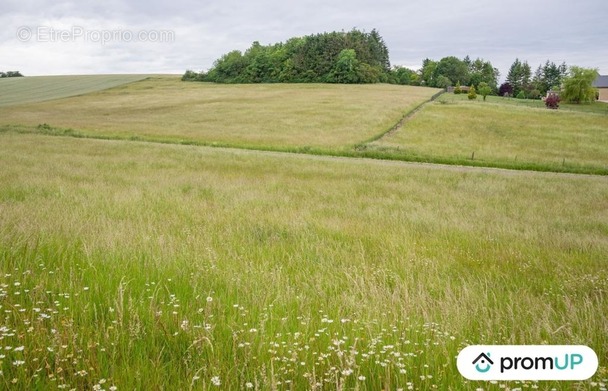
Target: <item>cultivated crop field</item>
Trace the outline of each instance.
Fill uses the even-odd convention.
[[[167,78],[151,79],[80,97],[87,104],[132,96],[116,108],[81,112],[90,122],[82,129],[69,121],[79,121],[75,106],[59,115],[49,108],[75,104],[71,98],[1,109],[0,149],[0,388],[24,390],[84,389],[273,390],[573,390],[602,390],[608,383],[608,184],[604,176],[519,171],[300,154],[259,150],[181,145],[171,133],[163,137],[160,124],[149,137],[163,143],[103,138],[133,129],[143,138],[147,115],[162,115],[160,90],[150,95],[152,110],[144,111],[144,91],[174,87]],[[455,356],[469,344],[586,344],[598,354],[600,367],[594,378],[580,382],[468,382],[457,372]],[[299,114],[284,92],[297,86],[223,86],[183,83],[184,94],[192,99],[204,93],[242,95],[254,114],[252,99],[259,93],[261,113],[269,101],[289,108],[282,116],[329,123],[331,115]],[[385,125],[373,109],[365,120],[376,128],[351,135],[342,130],[339,137],[311,131],[314,142],[333,151],[375,134]],[[298,86],[320,107],[328,96],[341,96],[347,103],[390,86],[360,86],[345,93],[337,86]],[[397,119],[425,100],[420,95],[393,109]],[[425,110],[459,105],[430,102],[410,120],[429,115]],[[37,123],[73,127],[62,135]],[[217,119],[230,142],[239,147],[236,136]],[[307,138],[293,134],[289,146],[306,144]],[[239,118],[239,110],[224,113],[225,118]],[[266,133],[272,145],[280,146],[280,139]],[[165,91],[170,100],[178,100],[178,93]],[[228,103],[218,103],[218,109],[228,110]],[[409,128],[408,122],[389,137]],[[174,121],[181,123],[172,105]]]

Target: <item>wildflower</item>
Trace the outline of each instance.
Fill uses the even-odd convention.
[[[206,298],[207,303],[208,302],[212,302],[213,300],[213,298],[209,296]]]
[[[24,346],[20,346],[18,347],[17,347],[13,350],[16,351],[22,351],[24,350]]]
[[[352,374],[353,372],[353,370],[349,368],[347,369],[346,369],[341,372],[343,376],[348,376]]]
[[[20,366],[26,363],[24,362],[26,361],[19,360],[17,360],[13,362],[13,365],[16,366]]]
[[[215,376],[211,378],[211,380],[212,384],[216,386],[220,386],[221,385],[221,381],[219,376]]]
[[[246,388],[250,389],[254,387],[254,386],[251,382],[247,382],[245,385]]]
[[[109,391],[117,391],[117,387],[113,385],[114,386],[110,386],[109,388]]]
[[[363,381],[367,380],[366,379],[366,377],[362,375],[361,374],[358,378],[358,380]]]

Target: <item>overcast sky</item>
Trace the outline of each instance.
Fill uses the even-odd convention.
[[[340,1],[317,0],[294,2],[271,0],[250,1],[230,0],[195,1],[191,0],[105,0],[55,1],[41,0],[2,0],[0,19],[0,71],[19,70],[25,75],[123,73],[182,73],[187,69],[200,70],[209,68],[219,56],[234,49],[244,51],[256,40],[263,44],[276,43],[297,36],[356,28],[367,31],[376,28],[386,41],[392,64],[418,69],[424,58],[439,59],[450,55],[490,60],[500,71],[503,80],[514,58],[528,61],[533,70],[548,59],[557,63],[596,68],[603,74],[608,74],[608,0],[495,0],[483,2],[478,0],[362,0]]]

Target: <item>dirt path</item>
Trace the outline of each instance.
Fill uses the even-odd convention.
[[[428,104],[434,101],[440,96],[446,92],[442,91],[432,96],[429,100],[424,102],[401,118],[391,129],[378,138],[372,141],[378,141],[384,138],[389,137],[401,128],[402,128],[405,123],[412,118],[422,109]]]

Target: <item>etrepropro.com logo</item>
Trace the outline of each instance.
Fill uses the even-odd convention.
[[[598,367],[598,359],[596,354],[590,347],[579,345],[474,345],[464,348],[459,354],[457,360],[457,367],[462,376],[470,380],[586,380],[594,375]]]

